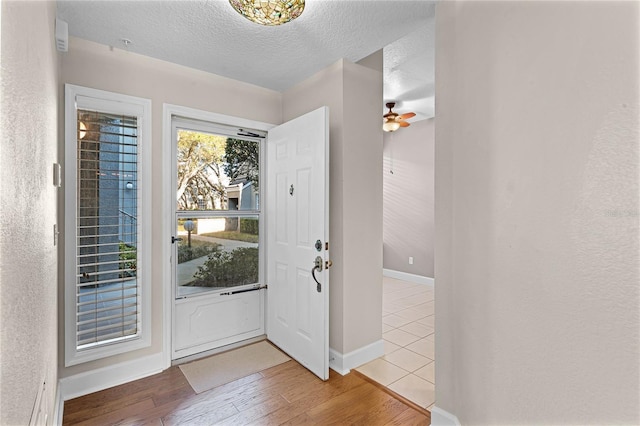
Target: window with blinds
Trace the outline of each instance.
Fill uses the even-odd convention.
[[[150,346],[151,299],[150,274],[150,191],[145,189],[145,183],[150,183],[150,148],[151,102],[145,99],[66,84],[65,89],[65,275],[65,365],[69,366]]]
[[[79,109],[77,113],[78,132],[77,147],[78,166],[77,171],[77,276],[76,289],[77,305],[76,309],[77,349],[136,335],[138,330],[138,306],[139,292],[137,278],[138,227],[137,209],[138,205],[137,190],[137,118],[133,116],[119,115]]]

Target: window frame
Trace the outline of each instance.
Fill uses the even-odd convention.
[[[151,100],[132,96],[69,84],[65,84],[65,120],[64,149],[65,153],[64,194],[65,222],[64,245],[64,305],[65,367],[71,366],[147,347],[151,345],[151,200],[151,156],[152,152],[151,123]],[[77,305],[76,301],[77,235],[77,109],[87,109],[101,112],[136,116],[138,128],[138,171],[136,186],[138,192],[137,221],[138,225],[137,268],[138,300],[138,332],[134,335],[96,344],[87,348],[77,349]]]

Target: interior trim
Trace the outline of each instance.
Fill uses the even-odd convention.
[[[370,344],[345,354],[343,354],[331,348],[329,350],[329,366],[331,369],[344,376],[350,372],[350,370],[358,367],[384,355],[384,341],[381,339]]]
[[[433,278],[404,272],[388,269],[383,269],[383,276],[397,279],[415,283],[429,285],[433,287],[435,284],[435,279]]]
[[[435,406],[433,406],[431,410],[431,425],[438,426],[461,426],[460,422],[455,415]]]
[[[64,401],[119,385],[146,377],[163,371],[163,353],[159,352],[152,355],[140,357],[129,361],[96,369],[60,379],[60,391]]]
[[[55,405],[53,415],[53,425],[58,426],[63,426],[64,400],[62,390],[62,385],[60,380],[58,380],[56,388],[55,399]]]
[[[161,248],[163,261],[162,266],[163,319],[163,337],[162,365],[165,369],[172,365],[172,340],[174,309],[171,275],[171,248],[170,239],[172,234],[171,230],[172,214],[176,197],[172,197],[171,178],[170,173],[162,173],[162,217]],[[175,116],[224,125],[267,132],[275,125],[243,118],[236,117],[168,103],[163,103],[162,142],[163,170],[172,170],[172,117]]]

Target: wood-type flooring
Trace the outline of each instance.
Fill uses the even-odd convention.
[[[159,374],[64,402],[63,425],[290,425],[327,425],[331,424],[352,425],[430,425],[429,412],[415,410],[409,402],[387,392],[358,373],[352,373],[342,376],[331,370],[330,380],[323,382],[295,361],[287,362],[199,394],[195,393],[178,367],[172,367]]]

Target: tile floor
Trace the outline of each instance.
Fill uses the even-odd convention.
[[[434,294],[433,287],[423,284],[417,284],[383,276],[383,310],[382,327],[385,350],[385,355],[356,369],[358,371],[422,407],[430,409],[435,401],[435,385],[434,368],[435,364],[434,345]]]

